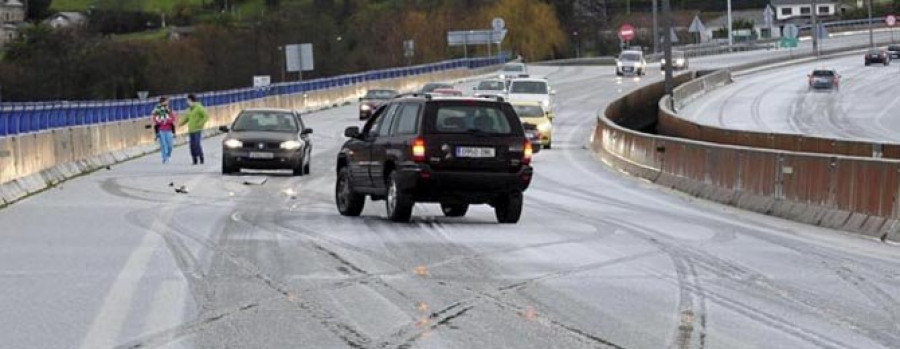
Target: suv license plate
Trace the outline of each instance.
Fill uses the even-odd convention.
[[[491,158],[495,157],[495,149],[486,147],[456,147],[456,156],[463,158]]]
[[[254,159],[271,159],[275,158],[273,153],[263,152],[250,152],[249,154],[249,158]]]

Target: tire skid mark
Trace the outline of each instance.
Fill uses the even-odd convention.
[[[738,284],[733,290],[742,293],[746,293],[748,287],[764,293],[777,295],[783,301],[788,301],[785,306],[792,306],[801,305],[803,310],[816,314],[827,321],[852,330],[872,339],[870,331],[860,331],[858,326],[846,326],[852,325],[852,321],[841,318],[840,314],[827,313],[819,310],[815,305],[791,295],[785,290],[767,282],[765,276],[754,273],[732,263],[675,242],[668,242],[663,240],[666,235],[660,232],[642,227],[615,221],[588,217],[562,210],[558,211],[562,213],[580,219],[594,219],[627,231],[632,235],[656,245],[666,247],[659,250],[677,259],[689,258],[692,262],[725,280],[731,280]],[[752,316],[746,312],[740,312],[751,319],[758,320],[765,318],[764,324],[777,329],[784,330],[794,327],[792,323],[785,319],[766,313],[764,317]],[[787,331],[786,333],[794,335],[801,339],[815,344],[827,342],[838,343],[822,334],[809,335],[813,331],[800,329],[802,331]],[[689,283],[680,283],[676,276],[675,281],[676,286],[687,289],[695,293],[704,291]],[[681,318],[682,314],[680,310],[675,318]],[[681,323],[675,331],[681,331]],[[754,308],[747,306],[752,311],[759,311]],[[714,300],[718,300],[726,298],[721,297]],[[739,301],[731,300],[734,304]],[[532,201],[539,201],[532,198]]]
[[[485,302],[492,303],[504,310],[519,313],[529,308],[501,298],[503,295],[521,290],[531,284],[542,281],[569,276],[575,274],[604,268],[637,260],[658,254],[654,251],[631,255],[591,264],[549,273],[519,281],[511,284],[499,286],[489,291],[476,290],[470,287],[453,285],[444,281],[442,285],[464,289],[474,295],[460,300],[429,314],[428,318],[429,322],[435,320],[439,323],[449,316],[459,313],[459,311],[447,315],[451,310],[462,307],[470,308]],[[408,325],[390,335],[379,344],[377,348],[402,347],[407,347],[420,338],[431,328],[421,326],[421,320]],[[623,348],[610,341],[570,325],[563,324],[546,316],[541,316],[546,321],[538,321],[543,325],[565,329],[569,333],[578,337],[616,348]],[[403,344],[397,345],[398,340]]]
[[[894,330],[900,332],[900,303],[887,292],[870,282],[847,267],[841,266],[836,269],[836,274],[845,282],[856,288],[867,298],[884,311],[885,314],[890,318],[892,326]]]
[[[339,320],[335,315],[325,309],[320,305],[312,301],[299,299],[296,293],[286,285],[274,279],[267,274],[261,271],[259,267],[243,257],[222,248],[218,244],[199,237],[192,233],[190,229],[182,226],[176,219],[168,223],[167,233],[174,234],[192,240],[231,264],[248,273],[251,278],[287,299],[296,299],[295,305],[303,314],[316,320],[328,330],[350,347],[359,348],[363,347],[370,342],[369,338],[360,331],[352,326]],[[227,235],[223,234],[222,239],[227,239]],[[227,229],[222,229],[223,233]]]

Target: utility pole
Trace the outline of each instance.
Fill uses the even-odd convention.
[[[812,16],[812,47],[814,56],[819,57],[818,38],[817,9],[817,4],[816,0],[812,0],[812,12],[811,10]]]
[[[672,26],[671,13],[670,0],[663,0],[662,7],[663,15],[664,19],[665,35],[663,35],[664,41],[664,56],[666,63],[664,68],[665,70],[665,91],[667,95],[672,96],[674,85],[673,87],[672,56],[672,49],[671,45],[672,43],[671,36]]]
[[[659,53],[659,47],[658,49],[659,44],[658,15],[658,6],[659,8],[658,0],[652,0],[652,33],[653,49],[653,53]]]
[[[728,33],[728,37],[729,51],[733,45],[733,32],[732,9],[732,2],[731,0],[727,0],[727,19]]]
[[[868,6],[867,4],[868,12],[868,26],[869,36],[870,48],[874,48],[875,47],[873,35],[872,9],[872,0],[868,0]]]

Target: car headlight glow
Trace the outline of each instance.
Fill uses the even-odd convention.
[[[540,103],[544,108],[549,107],[550,102],[548,101],[550,100],[544,100],[540,101]]]
[[[679,59],[675,59],[677,60],[675,61],[677,65],[683,65],[684,63],[684,59],[680,58]]]
[[[289,150],[295,150],[299,149],[302,145],[302,143],[298,141],[285,141],[280,144],[280,148],[282,149]]]
[[[360,106],[360,110],[363,111],[369,111],[373,108],[369,105],[367,104],[363,104]]]
[[[616,64],[618,67],[622,67],[623,65],[621,61],[617,61]]]
[[[504,74],[500,74],[499,77],[501,79],[505,79],[506,77],[506,75]]]
[[[228,139],[223,142],[223,143],[225,147],[234,149],[235,148],[240,148],[244,145],[241,141],[234,139]]]
[[[548,123],[543,123],[537,126],[538,130],[542,132],[549,132],[551,129],[552,131],[552,124]]]

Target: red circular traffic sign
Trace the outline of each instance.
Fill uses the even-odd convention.
[[[620,38],[624,41],[630,41],[634,39],[635,35],[635,28],[631,25],[627,23],[624,23],[620,28],[618,33]]]
[[[890,27],[893,27],[896,23],[897,19],[896,16],[892,15],[887,15],[885,18],[885,24]]]

